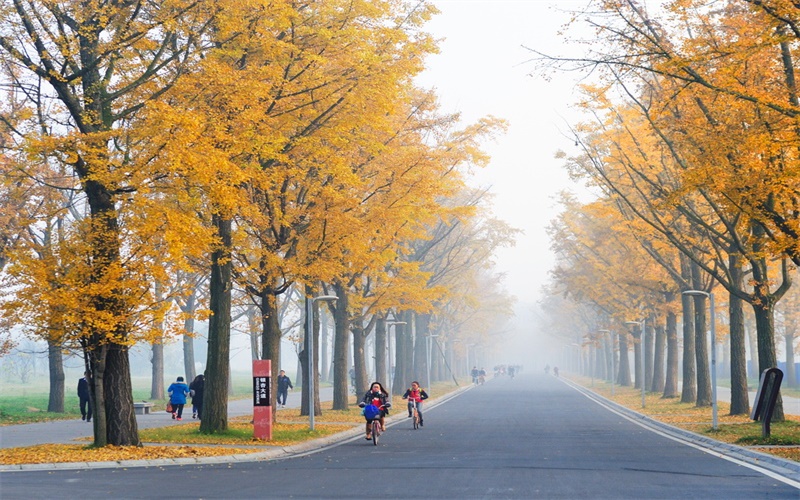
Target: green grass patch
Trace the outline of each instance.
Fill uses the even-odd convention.
[[[293,423],[277,423],[273,425],[273,439],[269,441],[256,440],[253,435],[253,425],[249,423],[235,422],[229,422],[228,430],[213,434],[202,434],[199,430],[199,423],[194,423],[151,429],[144,429],[139,431],[140,438],[145,442],[190,444],[259,445],[285,446],[323,437],[350,429],[356,425],[331,424],[315,426],[315,431],[310,431],[307,424]]]

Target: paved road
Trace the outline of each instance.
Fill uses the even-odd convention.
[[[174,498],[489,498],[727,498],[800,498],[800,489],[777,478],[657,434],[596,403],[554,377],[532,376],[495,380],[426,411],[424,428],[415,431],[404,417],[390,427],[377,448],[360,436],[312,454],[283,460],[198,466],[158,467],[84,471],[14,472],[0,474],[3,498],[141,498],[167,496]]]

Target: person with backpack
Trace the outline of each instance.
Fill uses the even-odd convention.
[[[416,403],[417,411],[419,418],[419,425],[423,427],[422,402],[428,398],[428,394],[422,389],[417,381],[413,381],[409,389],[407,389],[402,398],[408,400],[408,407],[409,417],[412,417],[413,404]]]
[[[379,420],[382,431],[385,431],[385,417],[388,413],[388,400],[389,394],[379,382],[373,382],[368,390],[365,394],[359,406],[366,409],[367,406],[371,405],[378,408]],[[372,440],[371,429],[371,421],[375,418],[365,412],[366,422],[366,440]]]
[[[170,403],[173,409],[172,414],[172,419],[182,420],[182,412],[187,401],[187,397],[190,393],[189,386],[184,381],[184,377],[178,376],[176,381],[169,386],[167,391],[170,397]]]

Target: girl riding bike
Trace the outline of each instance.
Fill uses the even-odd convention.
[[[379,408],[380,412],[380,416],[379,420],[382,431],[385,431],[385,415],[388,414],[388,407],[391,406],[387,401],[389,395],[379,382],[373,382],[369,391],[366,392],[359,406],[363,408],[367,405],[373,405]],[[371,427],[371,420],[367,418],[366,425],[366,440],[372,440]]]
[[[422,389],[420,387],[418,382],[414,381],[401,398],[408,400],[408,405],[409,417],[412,417],[413,404],[416,403],[417,411],[419,418],[419,425],[423,427],[422,401],[428,398],[428,394]]]

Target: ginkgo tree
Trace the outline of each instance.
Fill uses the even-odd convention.
[[[172,225],[164,225],[164,205],[155,201],[138,204],[162,175],[149,169],[146,160],[133,153],[139,140],[130,135],[137,112],[148,102],[159,97],[195,59],[213,6],[208,3],[177,0],[146,4],[78,2],[17,2],[4,4],[0,13],[3,28],[0,34],[0,55],[5,65],[15,68],[14,86],[22,91],[40,86],[46,89],[41,100],[30,99],[38,94],[26,93],[31,116],[38,112],[47,120],[38,131],[26,131],[23,138],[29,151],[35,151],[39,159],[29,158],[32,167],[46,160],[62,165],[81,194],[79,210],[87,215],[70,229],[69,257],[74,259],[69,278],[61,284],[72,293],[64,293],[49,307],[64,308],[70,325],[66,331],[82,345],[93,375],[95,444],[139,444],[136,421],[133,415],[128,350],[133,341],[134,315],[141,310],[139,301],[149,290],[146,248],[136,244],[149,239],[144,233],[128,242],[127,237],[144,228],[150,234],[172,231]],[[35,262],[18,266],[19,276],[28,279],[37,277]],[[37,178],[40,183],[47,184],[47,179]]]
[[[614,188],[634,213],[660,232],[730,293],[732,344],[737,350],[736,394],[743,394],[746,412],[746,387],[738,382],[744,378],[744,337],[740,304],[742,299],[752,304],[759,324],[758,360],[762,370],[776,364],[771,311],[792,283],[785,261],[777,281],[768,262],[772,256],[796,259],[796,241],[792,227],[797,221],[790,207],[796,204],[797,183],[796,132],[793,122],[797,107],[791,44],[794,10],[781,11],[781,2],[730,2],[725,9],[711,9],[706,3],[670,2],[670,16],[652,15],[637,2],[597,2],[602,7],[591,20],[599,31],[597,52],[580,60],[607,69],[605,83],[593,90],[588,106],[608,110],[609,94],[617,91],[617,97],[629,102],[607,115],[619,121],[617,125],[601,124],[607,139],[595,150],[598,163],[589,169],[607,186],[626,185],[635,189]],[[704,302],[699,296],[695,300],[698,340],[704,336]],[[629,176],[625,185],[605,172],[621,166]],[[747,271],[753,275],[751,292],[742,278]],[[690,288],[703,290],[706,285],[694,277]],[[683,232],[675,230],[676,221],[682,221]],[[782,418],[779,404],[775,418]]]

